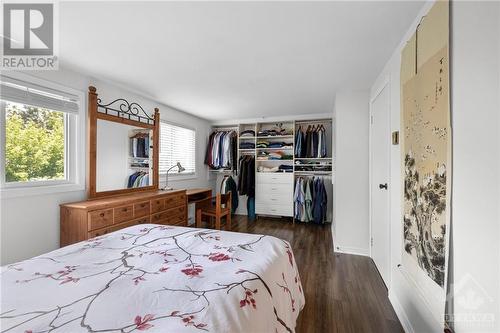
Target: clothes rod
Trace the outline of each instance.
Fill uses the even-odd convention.
[[[324,119],[322,120],[317,120],[305,121],[307,120],[296,121],[295,124],[303,124],[301,125],[308,124],[314,124],[331,123],[332,121],[332,119]]]
[[[295,171],[295,175],[298,176],[318,176],[331,178],[333,176],[329,173],[325,173],[311,172],[299,172]]]

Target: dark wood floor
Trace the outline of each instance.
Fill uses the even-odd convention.
[[[330,225],[321,226],[308,224],[292,224],[291,220],[260,218],[256,222],[248,221],[245,216],[235,216],[233,220],[233,231],[271,235],[289,241],[293,248],[305,294],[306,304],[298,319],[296,333],[328,333],[332,332],[353,333],[371,332],[376,333],[404,332],[402,327],[389,301],[386,288],[371,259],[366,257],[342,254],[333,254],[332,238]]]

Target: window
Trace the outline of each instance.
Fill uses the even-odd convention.
[[[162,174],[166,173],[169,168],[179,162],[185,170],[179,174],[183,175],[189,174],[194,175],[196,170],[195,155],[195,131],[191,129],[186,128],[170,124],[165,122],[160,122],[160,140],[159,163],[159,170]],[[174,168],[169,175],[175,176],[174,175],[178,174]]]
[[[65,149],[65,125],[67,117],[65,113],[40,107],[17,103],[5,102],[6,117],[5,140],[5,183],[26,182],[53,180],[66,180]]]
[[[29,188],[49,187],[53,190],[56,185],[72,185],[79,184],[78,189],[83,189],[83,168],[77,164],[77,156],[82,156],[78,160],[84,160],[84,150],[81,149],[83,129],[77,127],[80,108],[81,93],[75,92],[71,93],[53,88],[57,85],[16,73],[16,74],[1,75],[0,95],[1,119],[1,171],[0,183],[3,194],[11,190],[22,189],[22,194],[28,194]]]

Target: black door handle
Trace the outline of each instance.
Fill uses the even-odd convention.
[[[384,184],[379,184],[379,189],[383,189],[387,190],[388,188],[388,184],[386,183]]]

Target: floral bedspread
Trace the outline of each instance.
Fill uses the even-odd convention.
[[[145,224],[123,229],[105,236],[68,246],[28,260],[2,267],[1,274],[1,287],[0,332],[48,332],[204,332],[294,332],[297,317],[305,303],[300,279],[291,247],[286,241],[269,236],[202,229]]]

